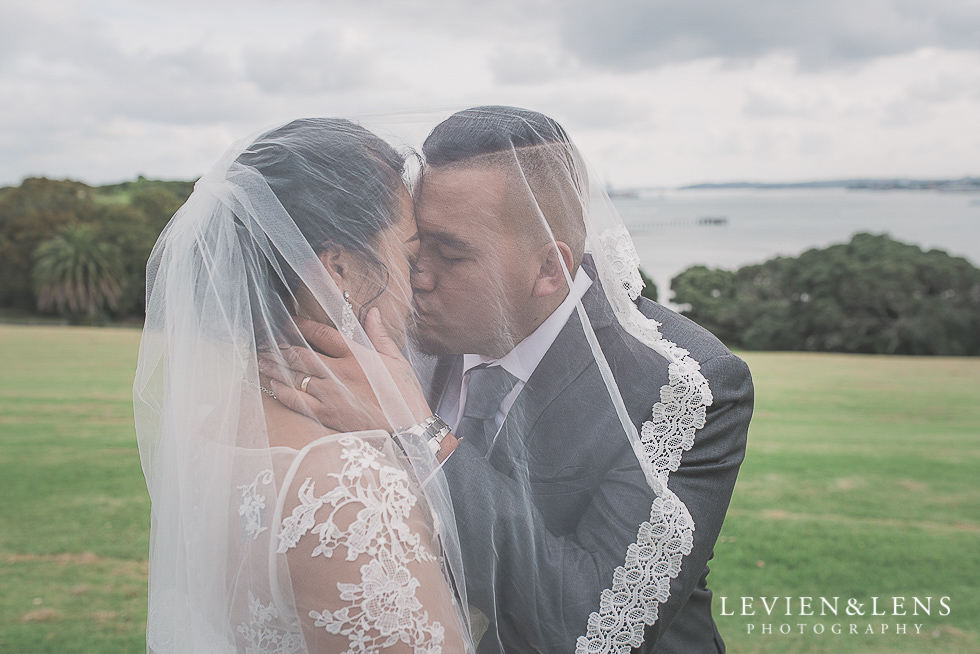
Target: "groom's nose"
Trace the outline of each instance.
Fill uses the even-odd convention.
[[[435,286],[435,277],[420,261],[411,272],[410,279],[411,285],[414,292],[426,292],[434,290]]]

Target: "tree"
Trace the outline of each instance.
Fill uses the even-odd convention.
[[[671,280],[671,288],[674,293],[673,302],[683,306],[682,313],[707,329],[727,343],[733,339],[736,326],[734,319],[733,288],[734,274],[728,271],[717,269],[711,269],[700,265],[689,268]]]
[[[964,259],[936,250],[925,252],[918,247],[893,240],[886,235],[856,234],[849,243],[806,251],[797,258],[775,258],[764,263],[741,268],[736,273],[694,266],[672,280],[673,302],[686,305],[683,313],[706,327],[731,346],[749,349],[830,351],[862,353],[980,355],[980,270]]]
[[[164,186],[153,186],[143,185],[132,192],[129,205],[143,213],[149,225],[158,235],[163,229],[177,210],[186,200],[188,196],[179,194]]]
[[[762,264],[746,266],[734,273],[732,295],[734,306],[728,309],[734,316],[731,321],[733,337],[740,347],[755,349],[795,350],[800,337],[786,326],[792,324],[795,306],[800,300],[800,293],[794,293],[791,280],[796,260],[789,258],[777,257]]]
[[[95,211],[91,187],[79,182],[31,178],[26,178],[19,187],[5,189],[0,198],[0,306],[29,310],[33,309],[36,303],[31,277],[34,253],[39,245],[55,236],[59,229],[67,225],[89,222]]]
[[[0,307],[31,311],[38,307],[37,285],[32,277],[39,245],[61,235],[60,230],[68,226],[89,225],[100,242],[115,248],[115,260],[123,272],[114,281],[122,289],[114,304],[104,303],[103,308],[112,308],[112,317],[116,319],[142,315],[144,306],[145,268],[149,253],[161,230],[192,191],[195,182],[147,180],[141,177],[137,180],[93,188],[79,182],[27,177],[20,186],[0,189]]]
[[[53,308],[77,322],[83,317],[94,320],[104,308],[114,308],[122,291],[120,279],[122,274],[118,249],[112,245],[98,240],[95,230],[89,226],[67,225],[55,237],[41,244],[36,250],[33,276],[38,294],[38,308],[42,310]]]
[[[802,253],[794,267],[791,292],[797,297],[792,328],[806,350],[901,354],[980,354],[980,334],[969,332],[969,325],[976,325],[980,311],[980,271],[965,260],[940,251],[924,252],[920,247],[893,240],[888,235],[856,234],[849,243]]]
[[[145,274],[147,259],[162,227],[158,228],[152,224],[144,212],[129,204],[109,204],[100,207],[95,217],[101,241],[112,245],[119,254],[118,258],[119,270],[122,291],[113,312],[115,317],[142,316],[145,310]],[[156,215],[157,223],[161,219]]]
[[[658,302],[658,290],[656,285],[651,278],[650,278],[644,273],[642,269],[639,269],[639,273],[644,285],[641,291],[641,296],[645,297],[654,302]]]

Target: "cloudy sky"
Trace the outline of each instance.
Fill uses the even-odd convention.
[[[394,113],[425,128],[424,112],[486,103],[522,105],[559,118],[601,174],[616,186],[667,186],[708,181],[788,181],[858,177],[954,178],[980,174],[980,0],[627,0],[460,0],[451,3],[422,0],[193,0],[0,0],[0,185],[17,184],[25,176],[69,177],[93,183],[122,181],[137,176],[189,179],[204,173],[231,142],[264,127],[303,115],[365,116]]]

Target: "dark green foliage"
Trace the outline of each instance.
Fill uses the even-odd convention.
[[[641,295],[655,302],[658,302],[658,290],[656,285],[651,278],[649,278],[640,268],[639,273],[644,284],[644,285],[641,291]]]
[[[106,248],[113,253],[112,280],[108,286],[119,291],[111,294],[115,302],[100,302],[98,312],[115,319],[141,318],[144,310],[145,265],[152,246],[169,219],[191,193],[194,182],[173,182],[150,180],[140,177],[136,181],[95,188],[75,181],[28,178],[18,187],[0,189],[0,308],[31,312],[37,310],[41,285],[34,285],[32,278],[41,245],[59,237],[69,226],[85,226],[95,249]],[[77,320],[79,314],[62,301],[59,311]],[[50,273],[54,264],[50,261],[45,265]],[[43,303],[49,308],[59,304]]]
[[[7,189],[0,196],[0,306],[33,311],[36,302],[31,276],[34,253],[41,243],[54,237],[61,227],[91,221],[96,208],[91,187],[78,182],[53,180],[42,178],[29,178],[24,180],[20,187]]]
[[[99,318],[104,310],[117,307],[123,281],[118,248],[112,244],[100,239],[93,227],[86,225],[66,225],[52,238],[42,243],[36,250],[33,275],[38,297],[38,308],[42,310],[54,308],[57,312],[70,318],[75,323]]]
[[[693,320],[706,327],[725,342],[732,342],[734,323],[733,316],[727,315],[733,305],[731,301],[734,274],[728,271],[717,269],[709,269],[703,266],[693,266],[671,280],[671,288],[674,293],[673,302],[686,304],[686,309],[682,312]]]
[[[848,243],[806,251],[796,259],[777,258],[733,272],[696,266],[672,279],[673,301],[685,307],[683,313],[712,331],[730,346],[756,350],[793,350],[899,354],[980,355],[980,270],[964,259],[937,250],[925,251],[882,235],[860,233]]]
[[[136,206],[135,195],[133,204],[106,205],[100,208],[98,219],[100,234],[105,241],[114,245],[119,251],[119,261],[125,281],[116,311],[117,316],[143,316],[145,301],[145,273],[146,263],[154,243],[169,217],[163,219],[162,214],[154,213],[149,215]]]

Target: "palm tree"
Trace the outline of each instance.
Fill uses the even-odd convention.
[[[115,308],[122,290],[121,283],[123,273],[118,249],[111,244],[99,241],[96,233],[90,225],[67,225],[60,230],[56,236],[42,243],[35,251],[33,274],[34,282],[38,295],[38,309],[45,310],[54,307],[61,313],[77,317],[84,314],[91,318],[96,316],[104,307]]]

